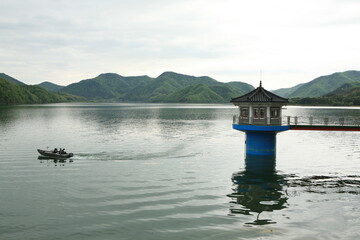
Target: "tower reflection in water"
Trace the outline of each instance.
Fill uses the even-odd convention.
[[[251,156],[247,155],[245,161],[245,170],[243,171],[233,173],[232,177],[233,185],[233,193],[229,194],[228,197],[232,198],[230,209],[231,215],[241,214],[246,215],[253,215],[257,217],[254,221],[246,224],[261,225],[277,223],[270,219],[261,219],[260,213],[265,212],[270,212],[283,209],[288,206],[287,201],[288,198],[285,191],[286,183],[285,176],[278,174],[275,168],[276,165],[275,156]]]

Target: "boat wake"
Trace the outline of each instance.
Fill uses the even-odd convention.
[[[80,160],[103,161],[141,161],[152,160],[169,159],[190,158],[198,155],[201,153],[180,153],[176,154],[171,152],[165,152],[143,153],[133,153],[125,152],[127,153],[119,152],[102,152],[98,153],[76,153],[76,154],[73,159],[76,160]]]

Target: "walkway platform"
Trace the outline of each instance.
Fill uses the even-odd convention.
[[[266,118],[262,118],[263,124],[259,127],[259,119],[254,120],[250,119],[239,118],[238,116],[234,116],[233,121],[233,128],[237,130],[244,131],[274,131],[279,132],[289,130],[296,130],[319,131],[360,131],[360,118],[330,117],[312,117],[287,116],[277,119],[277,124],[273,125],[267,123],[274,123],[274,118],[270,121]],[[256,124],[249,124],[249,122],[256,122]]]
[[[300,130],[317,131],[360,131],[360,126],[332,126],[310,125],[290,125],[290,129],[288,130]]]

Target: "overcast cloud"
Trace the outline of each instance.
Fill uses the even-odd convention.
[[[261,68],[264,88],[273,89],[293,86],[299,83],[309,81],[319,76],[347,70],[360,70],[360,1],[354,0],[251,0],[109,0],[0,0],[0,71],[12,76],[28,84],[35,84],[47,80],[63,86],[107,72],[114,72],[124,76],[147,75],[155,77],[165,71],[171,71],[198,76],[207,75],[223,82],[234,81],[242,81],[258,86]]]

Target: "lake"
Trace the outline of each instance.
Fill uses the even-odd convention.
[[[244,159],[244,133],[232,129],[232,116],[239,113],[233,105],[183,104],[95,104],[69,103],[64,104],[28,105],[0,107],[0,239],[34,239],[38,240],[79,239],[93,240],[98,239],[254,239],[358,239],[360,222],[360,161],[359,132],[286,131],[277,135],[277,161],[270,159]],[[296,116],[343,116],[360,117],[360,108],[320,108],[288,107],[282,114]],[[72,160],[58,161],[38,158],[37,148],[48,149],[57,147],[74,153]]]

